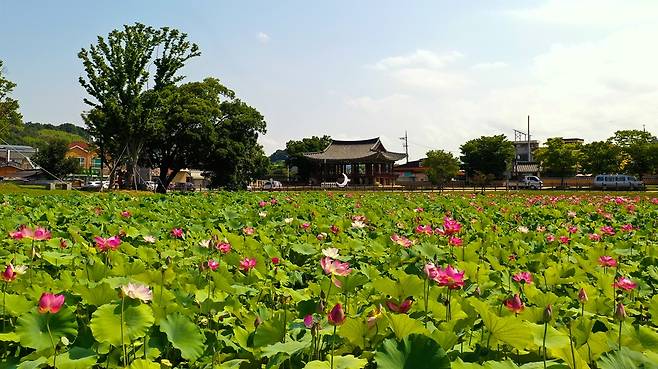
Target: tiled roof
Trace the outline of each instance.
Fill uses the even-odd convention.
[[[370,139],[350,141],[332,140],[331,144],[322,152],[317,152],[305,153],[304,156],[310,159],[317,160],[372,160],[395,161],[402,159],[407,156],[403,153],[390,152],[385,149],[379,138],[374,138]]]
[[[538,163],[527,163],[525,164],[516,164],[516,169],[515,167],[516,172],[521,173],[530,173],[539,172],[540,170],[540,164]]]

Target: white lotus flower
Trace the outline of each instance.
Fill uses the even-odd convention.
[[[138,299],[143,302],[147,302],[152,300],[152,292],[148,286],[140,284],[135,284],[130,282],[126,285],[121,286],[121,290],[124,296],[134,299]]]
[[[322,252],[323,255],[330,258],[335,259],[339,258],[339,250],[336,248],[326,248],[328,249],[323,249]]]

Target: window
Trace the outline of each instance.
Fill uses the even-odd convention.
[[[348,175],[352,173],[352,166],[351,164],[347,164],[346,166],[345,164],[345,174],[349,174]]]
[[[84,168],[85,166],[85,158],[83,157],[77,157],[77,158],[79,162],[79,166]]]
[[[604,177],[602,176],[597,176],[595,180],[595,181],[600,182],[604,181]]]
[[[626,177],[624,176],[616,176],[616,181],[619,182],[624,182],[626,181]]]
[[[358,164],[358,173],[364,175],[362,174],[366,174],[366,164]]]
[[[611,176],[606,176],[605,179],[606,182],[614,182],[615,180],[615,178]]]
[[[97,157],[92,159],[92,167],[95,168],[100,168],[101,164],[101,159]]]

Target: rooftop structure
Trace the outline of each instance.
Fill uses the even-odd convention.
[[[319,183],[336,180],[343,174],[347,175],[353,185],[393,185],[397,176],[393,171],[393,162],[406,158],[406,154],[388,151],[383,145],[379,137],[370,139],[349,141],[339,140],[333,140],[327,148],[320,152],[314,152],[304,153],[304,156],[317,165],[312,173],[313,182]]]

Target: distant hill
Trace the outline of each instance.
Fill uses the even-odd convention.
[[[58,125],[28,122],[19,127],[20,128],[8,133],[6,140],[9,144],[27,145],[39,148],[43,147],[49,140],[56,139],[61,139],[69,143],[75,141],[84,141],[89,142],[90,136],[85,128],[69,123]]]
[[[279,149],[278,149],[269,157],[271,162],[274,163],[288,160],[289,156],[287,152],[287,151]]]

